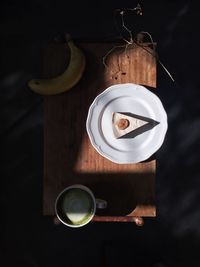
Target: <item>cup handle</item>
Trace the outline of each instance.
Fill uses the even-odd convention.
[[[100,209],[105,209],[107,206],[107,202],[104,200],[97,198],[96,199],[96,207]]]

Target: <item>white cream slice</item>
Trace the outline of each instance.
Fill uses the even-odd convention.
[[[114,112],[113,115],[112,119],[113,127],[113,132],[116,138],[119,138],[141,127],[148,123],[149,122],[140,119],[123,114],[122,113]],[[128,124],[126,128],[124,129],[119,128],[119,121],[122,119],[127,120],[128,122]]]

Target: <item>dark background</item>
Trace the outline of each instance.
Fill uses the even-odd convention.
[[[158,63],[158,95],[162,100],[168,115],[169,128],[163,145],[157,154],[157,174],[156,179],[157,217],[153,219],[145,219],[145,225],[141,228],[136,226],[132,223],[92,223],[80,229],[69,229],[62,225],[58,226],[53,225],[52,220],[42,216],[43,143],[43,98],[31,92],[26,85],[27,81],[33,77],[38,77],[42,72],[42,57],[44,49],[56,35],[68,32],[74,37],[87,38],[110,38],[119,36],[113,18],[114,10],[118,8],[134,8],[139,1],[84,1],[80,2],[76,1],[9,1],[1,1],[0,8],[0,30],[1,76],[0,87],[1,125],[0,129],[2,158],[1,163],[1,224],[0,263],[1,267],[14,266],[41,267],[78,266],[145,266],[149,267],[182,266],[200,266],[200,224],[200,174],[199,170],[200,160],[200,122],[199,113],[200,109],[199,100],[200,93],[199,78],[199,29],[198,25],[199,13],[197,2],[191,1],[140,1],[143,11],[143,16],[132,15],[128,22],[134,34],[142,30],[149,32],[157,44],[157,51],[161,60],[177,82],[173,83],[162,67]],[[102,260],[106,258],[107,265],[101,265]]]

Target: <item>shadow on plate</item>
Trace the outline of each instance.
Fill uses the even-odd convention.
[[[154,128],[154,127],[160,123],[160,122],[154,120],[150,118],[139,115],[133,113],[127,112],[118,112],[124,115],[128,116],[145,121],[148,123],[130,132],[123,136],[118,138],[119,139],[123,139],[134,138],[139,135]]]

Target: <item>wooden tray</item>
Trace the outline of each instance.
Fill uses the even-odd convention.
[[[134,44],[125,49],[125,47],[113,47],[121,45],[115,43],[91,42],[77,42],[75,43],[84,51],[87,61],[87,65],[82,79],[73,89],[68,92],[59,95],[51,96],[45,96],[44,103],[44,166],[43,211],[43,215],[54,215],[54,202],[59,192],[69,185],[79,183],[88,186],[94,193],[95,197],[104,199],[108,201],[108,209],[101,211],[94,217],[94,221],[132,221],[135,216],[156,216],[155,197],[155,182],[156,160],[152,159],[136,164],[130,164],[122,165],[113,163],[99,155],[91,145],[85,128],[87,113],[90,105],[96,96],[112,84],[132,82],[156,88],[156,61],[152,54],[151,44],[145,43],[142,44],[143,48]],[[63,71],[66,67],[69,57],[69,53],[66,44],[55,44],[51,43],[46,50],[44,60],[44,77],[54,77]],[[106,54],[106,66],[103,63],[103,59]]]

